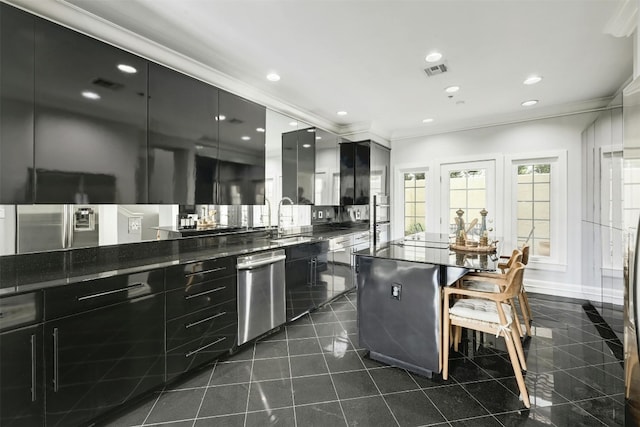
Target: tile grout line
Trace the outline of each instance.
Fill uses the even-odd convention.
[[[291,363],[291,356],[289,348],[288,331],[285,327],[285,334],[287,350],[287,358],[289,370],[289,379],[291,392],[293,409],[294,419],[294,426],[297,427],[297,418],[295,400],[295,394],[293,384],[293,379]]]
[[[254,341],[252,350],[251,367],[249,379],[249,383],[248,387],[246,405],[245,404],[244,423],[244,427],[246,427],[247,423],[247,419],[249,403],[250,397],[251,387],[253,376],[254,363],[255,359],[256,347],[257,343],[255,342]]]
[[[199,415],[207,393],[209,384],[210,384],[214,374],[218,365],[217,361],[213,364],[213,369],[212,369],[207,382],[207,386],[205,389],[203,394],[197,412],[196,410],[196,415],[192,425],[192,427],[196,427],[195,426],[199,417]]]
[[[165,391],[167,387],[163,387],[163,388],[156,398],[154,402],[154,403],[149,411],[141,424],[141,425],[145,425],[154,408],[155,408],[160,398]]]
[[[331,372],[328,365],[327,359],[324,353],[322,346],[318,337],[317,336],[317,332],[313,318],[310,317],[311,324],[316,334],[316,339],[320,348],[321,352],[332,386],[334,390],[335,395],[338,400],[338,403],[342,413],[344,422],[348,426],[348,421],[346,417],[342,403],[337,391]]]

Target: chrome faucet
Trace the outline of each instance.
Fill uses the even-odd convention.
[[[279,201],[278,206],[278,236],[282,235],[284,232],[284,227],[281,226],[281,207],[284,201],[288,201],[290,205],[293,205],[294,203],[291,198],[285,196]]]
[[[271,217],[271,207],[269,199],[265,196],[264,199],[268,209],[268,223],[266,228],[270,237],[272,237],[271,228],[272,228]]]

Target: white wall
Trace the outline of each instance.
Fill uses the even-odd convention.
[[[438,226],[440,215],[440,203],[436,189],[439,185],[440,164],[448,162],[494,159],[496,163],[496,210],[495,219],[496,236],[502,236],[500,229],[510,230],[511,209],[503,203],[503,196],[510,193],[511,185],[509,174],[511,169],[506,163],[509,156],[531,154],[544,151],[565,151],[567,160],[567,202],[564,210],[567,220],[566,265],[551,269],[529,265],[525,281],[529,291],[584,299],[581,281],[581,211],[582,195],[580,190],[582,181],[582,132],[596,117],[598,113],[581,113],[573,115],[422,137],[393,141],[391,153],[392,177],[392,238],[400,238],[403,234],[403,215],[402,194],[396,185],[401,170],[409,168],[428,168],[427,182],[431,189],[427,194],[427,225],[432,230]],[[506,254],[514,243],[510,242],[508,233],[501,249]]]

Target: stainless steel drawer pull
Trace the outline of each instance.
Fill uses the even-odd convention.
[[[128,291],[132,289],[140,287],[145,286],[145,283],[140,282],[128,286],[124,288],[117,289],[103,292],[84,296],[77,297],[77,301],[82,301],[100,297],[122,292]]]
[[[54,392],[57,392],[59,388],[59,370],[58,341],[58,328],[53,328],[53,358],[54,356],[53,363],[53,384]]]
[[[33,333],[31,336],[31,402],[35,402],[37,397],[36,392],[37,381],[36,374],[37,376],[36,369],[36,337]]]
[[[225,312],[220,312],[215,315],[196,321],[185,325],[185,329],[188,329],[201,323],[209,321],[224,315],[227,313]]]
[[[213,293],[226,289],[226,286],[222,286],[211,290],[209,290],[194,294],[185,296],[184,298],[187,300],[209,294]]]
[[[218,267],[213,269],[195,272],[187,274],[185,274],[185,276],[186,278],[194,276],[199,275],[210,273],[212,273],[225,270],[228,268],[226,267]]]
[[[211,343],[197,349],[189,352],[185,354],[185,357],[190,357],[195,354],[199,352],[217,344],[227,339],[225,338],[227,337],[222,337],[220,338],[219,338],[215,341]]]

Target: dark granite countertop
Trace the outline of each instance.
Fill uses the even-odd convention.
[[[230,234],[225,236],[206,236],[99,247],[7,256],[0,257],[0,296],[65,285],[123,274],[128,274],[182,264],[216,258],[274,249],[316,240],[324,240],[339,236],[366,231],[366,227],[354,228],[326,228],[303,234],[304,239],[271,239],[263,229],[253,233]]]
[[[404,238],[356,252],[357,255],[368,256],[437,265],[452,267],[462,267],[470,270],[487,271],[496,271],[498,261],[495,254],[481,254],[469,252],[457,252],[449,249],[449,236],[433,233],[420,233],[411,238]]]

